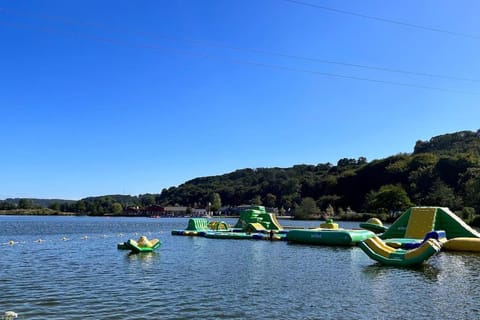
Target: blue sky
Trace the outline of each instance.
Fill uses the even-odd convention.
[[[445,1],[406,1],[252,0],[106,1],[0,0],[0,145],[0,198],[22,197],[80,199],[87,196],[155,193],[197,177],[224,174],[241,168],[288,167],[298,164],[336,163],[339,159],[365,157],[370,161],[413,150],[416,141],[451,132],[480,129],[480,67],[480,2],[475,0]]]

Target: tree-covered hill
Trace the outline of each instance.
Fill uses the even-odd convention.
[[[460,153],[470,153],[480,155],[480,130],[476,132],[468,131],[463,131],[451,134],[447,134],[434,137],[427,141],[417,141],[414,150],[414,154],[423,153],[435,153],[447,155],[452,155]]]
[[[348,210],[382,212],[402,210],[411,205],[423,205],[446,206],[454,210],[461,210],[465,207],[473,208],[480,213],[480,130],[476,132],[465,131],[434,137],[428,141],[417,141],[413,153],[393,155],[387,158],[368,162],[365,158],[353,159],[340,159],[335,166],[329,163],[313,165],[297,165],[290,168],[268,168],[242,169],[224,175],[192,179],[179,186],[163,190],[156,198],[159,203],[168,204],[180,204],[188,206],[205,206],[213,193],[218,193],[223,204],[232,205],[255,203],[286,210],[293,209],[301,205],[303,199],[311,197],[322,211],[332,206],[336,211]]]
[[[369,162],[363,156],[356,159],[341,158],[336,164],[324,163],[313,165],[302,164],[287,168],[248,168],[217,176],[195,178],[176,187],[171,187],[158,194],[147,194],[136,196],[115,195],[86,198],[73,203],[62,203],[60,207],[61,211],[68,211],[93,214],[118,213],[130,206],[144,207],[151,205],[171,206],[176,205],[197,208],[235,206],[243,204],[259,204],[278,209],[279,213],[288,212],[299,215],[308,211],[337,212],[362,212],[385,213],[401,211],[410,206],[417,205],[445,206],[465,214],[464,218],[470,219],[475,213],[480,214],[480,130],[476,132],[465,131],[437,136],[427,141],[417,141],[411,154],[404,153]],[[58,204],[50,204],[50,207],[58,208]]]
[[[5,207],[17,207],[26,209],[37,208],[43,208],[48,207],[55,203],[62,204],[72,204],[76,202],[74,200],[54,199],[48,199],[26,198],[8,198],[0,202],[0,209],[3,209]]]

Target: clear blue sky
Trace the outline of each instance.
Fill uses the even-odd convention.
[[[413,150],[416,141],[447,133],[480,129],[480,18],[480,2],[475,0],[340,1],[326,0],[306,0],[301,3],[281,0],[178,0],[106,1],[0,0],[0,198],[24,197],[76,199],[97,195],[155,193],[197,177],[224,174],[241,168],[288,167],[299,164],[337,163],[338,159],[365,157],[370,161]]]

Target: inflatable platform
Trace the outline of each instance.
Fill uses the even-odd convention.
[[[372,237],[376,235],[372,232],[367,230],[345,229],[339,228],[335,229],[327,228],[317,228],[315,229],[298,229],[290,230],[287,234],[287,241],[299,243],[319,245],[342,246],[351,246],[356,245],[360,242]]]

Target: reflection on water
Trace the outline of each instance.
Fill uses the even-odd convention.
[[[366,276],[372,280],[380,280],[393,277],[391,276],[402,278],[400,277],[405,277],[409,278],[413,276],[416,277],[421,277],[425,280],[434,282],[438,280],[438,277],[441,271],[436,266],[429,264],[425,264],[418,266],[414,266],[406,268],[401,268],[390,266],[384,266],[378,263],[373,263],[364,267],[362,271]]]
[[[170,230],[186,228],[188,219],[37,217],[0,217],[1,232],[0,237],[0,286],[2,294],[0,301],[0,314],[11,309],[19,314],[19,319],[176,319],[198,318],[215,319],[265,319],[280,318],[305,319],[473,319],[478,317],[479,275],[477,268],[480,262],[480,255],[441,252],[419,268],[398,268],[381,266],[372,261],[357,247],[342,248],[301,245],[281,242],[239,240],[218,240],[194,237],[170,236]],[[141,235],[160,239],[163,245],[155,252],[133,254],[116,248],[116,244]]]

